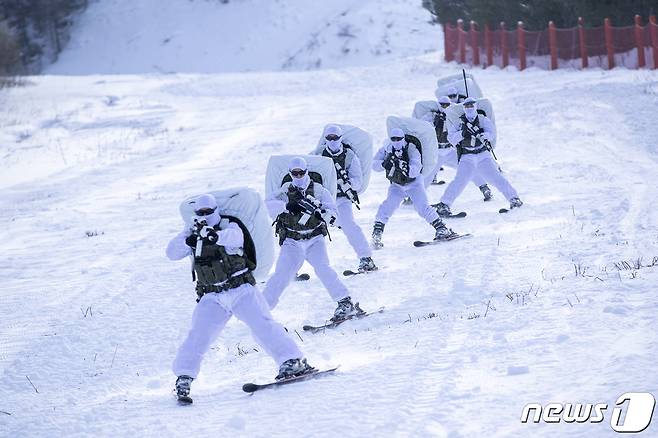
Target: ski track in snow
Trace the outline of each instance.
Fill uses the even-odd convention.
[[[410,114],[415,101],[432,97],[436,78],[457,72],[455,65],[436,64],[434,54],[379,66],[308,72],[154,76],[32,77],[27,87],[2,91],[2,155],[6,175],[0,181],[2,304],[0,311],[0,411],[0,428],[6,436],[176,435],[287,436],[334,436],[337,426],[345,435],[444,436],[615,436],[607,420],[600,424],[521,424],[519,419],[525,403],[613,402],[624,391],[658,392],[658,380],[655,376],[658,266],[618,271],[613,263],[641,258],[645,266],[658,254],[657,169],[655,118],[657,73],[626,71],[475,71],[477,81],[493,103],[500,137],[497,153],[503,169],[527,205],[504,216],[496,211],[506,204],[497,191],[493,202],[484,204],[478,191],[469,185],[453,207],[470,215],[448,222],[456,232],[473,232],[474,238],[426,248],[412,248],[413,240],[431,238],[434,230],[403,205],[385,228],[384,249],[373,254],[381,272],[343,280],[366,311],[385,305],[385,312],[315,335],[302,332],[302,324],[323,322],[335,306],[308,265],[311,281],[290,284],[274,314],[297,340],[313,366],[342,365],[335,375],[246,396],[241,383],[270,381],[277,368],[252,340],[245,326],[232,320],[207,356],[193,389],[194,405],[180,408],[173,399],[170,363],[187,330],[195,299],[187,262],[169,262],[163,254],[167,242],[181,227],[177,204],[188,195],[222,187],[247,185],[263,192],[266,163],[271,154],[311,151],[327,121],[352,123],[373,133],[376,147],[385,139],[385,116]],[[368,233],[388,183],[375,172],[356,218]],[[334,231],[329,254],[337,271],[356,267],[357,259],[338,229]],[[446,186],[428,189],[430,200],[436,203]],[[455,171],[446,169],[441,177],[450,181]],[[657,433],[655,423],[644,434]]]

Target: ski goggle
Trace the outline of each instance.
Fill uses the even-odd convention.
[[[340,139],[341,137],[337,135],[333,134],[330,134],[326,136],[325,139],[329,141],[335,141]]]
[[[396,142],[403,140],[403,137],[390,137],[391,141]]]
[[[290,172],[292,176],[297,177],[302,177],[306,174],[306,170],[298,169],[294,170],[291,170]]]
[[[447,108],[451,105],[448,103],[442,103],[439,105],[443,108]]]
[[[465,108],[474,108],[474,106],[475,104],[471,102],[467,103],[464,103],[463,106]]]
[[[448,94],[448,97],[452,99],[458,96],[455,94]]]
[[[205,216],[213,214],[215,212],[216,208],[202,208],[194,211],[197,216]]]

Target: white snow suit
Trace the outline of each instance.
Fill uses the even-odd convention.
[[[280,297],[284,290],[293,279],[305,260],[309,262],[334,301],[338,301],[350,295],[346,287],[339,279],[335,271],[330,266],[323,234],[308,238],[298,238],[286,237],[282,244],[274,273],[267,282],[263,292],[265,298],[271,310],[276,306]],[[281,213],[288,213],[285,206],[289,200],[288,195],[288,190],[291,183],[285,183],[280,190],[273,193],[266,199],[265,203],[272,218],[278,218]],[[337,217],[336,205],[330,193],[318,183],[313,183],[314,197],[321,202],[322,208],[326,210],[326,216],[332,215]],[[302,190],[307,191],[310,183],[310,178],[306,175],[307,180]],[[313,231],[307,231],[299,234],[311,235]]]
[[[250,328],[253,338],[273,359],[279,366],[288,359],[301,358],[302,354],[294,341],[288,336],[283,327],[272,319],[268,305],[258,289],[248,282],[237,287],[221,292],[210,292],[203,295],[193,311],[191,327],[185,340],[180,347],[172,366],[175,376],[187,375],[194,378],[198,375],[201,363],[206,352],[216,339],[233,314]],[[229,254],[241,254],[244,238],[242,231],[236,223],[230,223],[226,228],[219,231],[216,244],[224,247]],[[178,260],[194,254],[192,248],[185,243],[185,239],[191,234],[191,230],[185,229],[169,242],[166,253],[169,260]]]
[[[375,220],[386,224],[392,215],[406,196],[410,197],[418,214],[430,224],[434,221],[439,218],[437,211],[429,205],[425,189],[424,180],[421,174],[422,165],[420,153],[413,144],[409,143],[407,148],[409,160],[408,168],[408,177],[416,179],[406,184],[391,183],[388,189],[387,197],[382,203],[378,209]],[[389,143],[378,150],[373,159],[373,170],[379,172],[387,170],[383,167],[383,162],[389,154],[394,153],[395,149],[393,144]]]
[[[425,186],[428,187],[436,176],[442,166],[447,166],[457,170],[458,167],[458,159],[456,149],[448,142],[442,142],[440,137],[439,140],[439,145],[436,165],[431,172],[425,178]],[[474,172],[472,181],[478,188],[487,183],[478,172]],[[421,119],[434,125],[435,112],[429,112]],[[448,123],[444,122],[442,127],[444,135],[448,133]]]
[[[339,192],[336,203],[338,224],[341,228],[349,242],[359,258],[367,257],[371,257],[372,251],[362,230],[355,221],[353,213],[353,202]],[[335,153],[326,146],[323,155],[333,159],[339,156],[345,151],[350,157],[349,163],[346,170],[352,189],[356,192],[361,188],[363,175],[362,174],[361,163],[356,153],[341,146]]]
[[[448,141],[455,146],[467,144],[460,158],[455,178],[447,187],[440,201],[450,207],[455,199],[460,195],[467,184],[476,173],[483,177],[486,182],[490,183],[504,195],[508,201],[513,198],[518,198],[518,193],[501,173],[490,152],[482,147],[481,142],[485,139],[492,141],[495,136],[495,128],[492,122],[485,116],[479,114],[469,122],[477,124],[484,131],[480,135],[481,140],[473,136],[470,140],[463,137],[462,129],[467,119],[463,115],[458,126],[448,126]]]

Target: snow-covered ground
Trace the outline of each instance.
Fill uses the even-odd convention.
[[[47,69],[50,74],[102,74],[191,72],[196,73],[277,70],[300,70],[373,64],[404,55],[415,55],[437,50],[442,43],[441,27],[428,25],[432,17],[428,11],[422,8],[421,0],[342,0],[320,1],[298,0],[231,0],[225,4],[217,0],[94,0],[73,29],[70,42],[57,63]]]
[[[309,152],[326,122],[352,123],[372,133],[378,146],[384,140],[387,115],[409,115],[416,100],[432,99],[436,79],[460,70],[439,62],[441,42],[441,29],[427,25],[430,17],[415,0],[256,1],[95,0],[76,25],[70,45],[46,76],[28,78],[25,87],[0,90],[0,225],[0,436],[386,436],[490,437],[529,436],[617,436],[608,425],[617,396],[632,391],[658,393],[656,327],[658,320],[658,136],[655,111],[658,103],[658,72],[617,70],[610,71],[475,70],[477,81],[495,107],[498,130],[498,155],[505,172],[527,205],[505,216],[496,211],[506,204],[499,192],[492,203],[484,204],[478,191],[469,186],[453,207],[470,215],[448,225],[474,237],[418,250],[410,242],[433,237],[433,230],[408,207],[401,207],[386,228],[384,250],[374,253],[381,272],[344,280],[364,309],[386,308],[384,313],[314,336],[301,331],[302,324],[322,322],[336,307],[308,266],[312,280],[290,285],[274,314],[298,340],[310,363],[321,368],[341,364],[336,375],[249,396],[240,391],[242,383],[270,381],[277,367],[257,346],[242,323],[231,321],[206,359],[193,388],[194,406],[180,408],[173,399],[170,363],[187,330],[195,296],[187,262],[169,262],[163,254],[167,242],[182,226],[177,207],[186,196],[229,186],[249,186],[263,193],[265,168],[269,155]],[[605,420],[599,424],[520,424],[522,408],[531,403],[608,403]],[[381,174],[374,174],[356,218],[369,235],[375,212],[389,185]],[[329,246],[332,264],[340,271],[357,266],[356,256],[337,229]],[[430,187],[430,200],[437,202],[445,186]],[[652,424],[641,436],[658,436],[658,425]],[[455,172],[446,169],[442,179],[450,180]]]
[[[658,393],[656,328],[658,304],[658,252],[658,186],[658,139],[655,110],[658,99],[658,73],[642,71],[474,71],[481,87],[495,105],[499,136],[498,154],[507,177],[517,186],[526,205],[508,216],[496,213],[505,203],[499,193],[491,204],[483,204],[476,189],[469,186],[453,208],[468,211],[469,217],[449,223],[456,231],[474,233],[473,238],[421,249],[411,247],[412,240],[430,238],[433,230],[408,207],[402,207],[385,229],[385,248],[374,255],[381,272],[344,280],[365,309],[386,306],[386,312],[315,336],[300,331],[303,324],[323,321],[335,307],[316,278],[289,286],[274,314],[296,337],[312,365],[342,365],[337,375],[248,396],[240,390],[245,381],[270,381],[277,366],[255,346],[244,325],[232,320],[210,353],[194,386],[195,405],[179,408],[172,397],[171,360],[187,329],[195,300],[187,262],[170,262],[163,256],[166,243],[182,226],[176,207],[189,194],[240,184],[264,191],[264,171],[270,154],[308,152],[326,122],[353,123],[373,133],[377,145],[385,138],[385,116],[410,114],[416,100],[431,98],[436,78],[459,71],[456,66],[437,63],[438,53],[377,66],[320,71],[207,75],[32,77],[28,86],[1,91],[2,172],[0,194],[2,304],[0,310],[0,430],[3,436],[336,436],[614,436],[608,421],[617,396],[630,390]],[[529,403],[609,403],[606,419],[602,424],[520,424],[521,409]],[[382,174],[374,174],[357,219],[368,232],[388,184]],[[338,269],[355,268],[356,259],[342,234],[335,230],[330,248],[331,263]],[[430,198],[436,202],[445,186],[430,187]],[[655,421],[642,435],[656,436]]]

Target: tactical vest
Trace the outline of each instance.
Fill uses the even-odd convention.
[[[213,244],[203,241],[200,255],[196,256],[196,247],[200,242],[197,241],[193,249],[194,256],[193,269],[193,277],[197,281],[196,290],[199,300],[205,293],[216,292],[223,292],[240,286],[247,283],[255,285],[255,280],[251,272],[256,266],[244,255],[232,254],[228,254],[224,246]],[[222,227],[218,224],[213,227],[216,231],[220,231]],[[244,273],[236,275],[235,274],[246,269]]]
[[[483,143],[479,138],[467,134],[460,142],[457,146],[458,151],[460,156],[466,154],[477,154],[487,150],[486,146]],[[466,123],[470,123],[474,129],[480,128],[480,119],[478,115],[472,122],[469,122],[465,115],[460,116],[461,126],[465,125]]]
[[[437,138],[439,145],[439,149],[447,148],[452,146],[448,141],[447,137],[448,133],[445,125],[446,121],[446,114],[441,112],[437,111],[434,117],[434,125]]]
[[[334,155],[326,148],[322,151],[322,156],[331,158],[334,162],[334,168],[336,168],[335,163],[338,163],[342,169],[344,169],[346,173],[351,164],[355,153],[348,144],[342,143],[343,150],[340,154]],[[347,198],[347,195],[343,191],[338,189],[337,198]]]
[[[386,171],[386,176],[391,183],[395,183],[401,185],[405,185],[415,181],[416,178],[411,178],[408,176],[403,174],[401,170],[395,165],[392,169],[393,171],[392,176],[389,170]],[[410,163],[408,150],[409,146],[409,142],[402,148],[402,154],[399,160],[406,162],[408,167]],[[392,150],[389,154],[387,154],[384,160],[385,162],[391,155],[395,154],[395,150],[393,147]]]
[[[310,215],[304,224],[301,223],[304,216],[309,216],[307,212],[303,212],[296,214],[288,212],[284,212],[277,216],[275,233],[279,236],[279,244],[282,245],[286,238],[291,238],[295,240],[306,240],[319,235],[327,235],[328,232],[325,223],[314,216]],[[287,196],[289,201],[299,200],[306,195],[315,196],[315,183],[311,180],[304,194],[291,183],[288,187]]]

